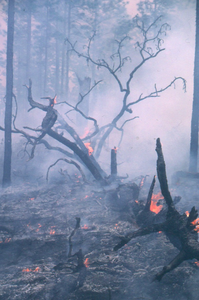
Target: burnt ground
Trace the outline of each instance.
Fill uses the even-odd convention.
[[[119,242],[119,236],[138,228],[136,224],[131,202],[135,202],[135,194],[131,182],[123,186],[117,194],[116,183],[102,189],[98,184],[84,184],[80,182],[35,186],[28,183],[0,191],[0,225],[9,228],[11,232],[0,231],[0,299],[36,299],[98,300],[150,300],[159,299],[170,300],[174,299],[183,300],[197,300],[199,291],[198,285],[199,275],[199,269],[195,261],[185,261],[177,268],[164,276],[161,282],[152,281],[155,274],[161,270],[163,266],[170,262],[178,252],[163,233],[156,233],[134,239],[117,252],[112,251],[113,247]],[[183,212],[190,209],[194,204],[199,209],[198,200],[199,191],[197,180],[190,182],[185,181],[180,182],[171,189],[173,196],[178,195],[182,196],[182,200],[177,204],[177,209]],[[69,238],[76,225],[76,216],[81,218],[80,226],[72,237],[72,256],[68,258],[69,248]],[[81,249],[84,256],[85,267],[78,268],[77,252]],[[150,182],[150,178],[141,191],[140,199],[146,199]]]

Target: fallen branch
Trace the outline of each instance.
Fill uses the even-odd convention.
[[[56,162],[49,166],[48,171],[47,169],[46,179],[48,182],[48,177],[50,169],[54,166],[60,161],[63,161],[69,164],[72,164],[78,169],[82,176],[83,181],[86,182],[86,178],[84,173],[83,172],[81,168],[75,161],[66,159],[67,158],[60,158],[56,160]]]

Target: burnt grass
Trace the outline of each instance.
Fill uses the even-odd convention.
[[[198,291],[199,269],[195,261],[185,261],[177,268],[164,276],[161,282],[152,281],[155,274],[171,261],[178,252],[163,233],[155,233],[134,239],[117,252],[113,251],[114,246],[119,242],[121,236],[130,231],[138,229],[135,218],[136,183],[130,182],[126,183],[118,190],[118,182],[103,188],[96,184],[84,184],[79,180],[73,182],[35,186],[31,184],[25,184],[1,190],[0,199],[0,226],[5,226],[9,231],[0,230],[0,299],[35,299],[102,300],[142,300],[166,299],[193,300],[198,299]],[[194,205],[198,208],[198,184],[197,180],[179,182],[171,190],[173,196],[178,195],[182,196],[182,200],[177,204],[177,209],[181,212],[188,210]],[[150,183],[150,178],[142,189],[138,199],[142,204],[146,199]],[[69,238],[76,225],[76,218],[81,218],[80,227],[76,229],[71,239],[72,243],[72,254],[69,258]],[[80,266],[76,253],[82,248],[84,267]]]

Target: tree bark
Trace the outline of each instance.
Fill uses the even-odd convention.
[[[189,171],[192,172],[197,172],[198,160],[198,135],[199,115],[199,1],[197,1],[196,8],[196,34],[195,53],[194,74],[194,90],[193,103],[192,112],[191,129],[191,133],[190,152],[190,156]]]
[[[49,38],[49,5],[48,0],[46,6],[47,11],[46,16],[46,29],[45,46],[45,61],[44,78],[44,95],[47,91],[47,86],[48,70],[48,54]]]
[[[8,5],[8,16],[7,39],[7,55],[6,78],[6,97],[5,120],[5,131],[4,154],[3,177],[2,185],[3,183],[3,187],[9,186],[11,183],[11,166],[12,146],[11,141],[12,119],[12,107],[13,85],[13,51],[14,29],[14,16],[15,0],[9,0]]]
[[[67,43],[66,59],[66,98],[68,101],[69,85],[69,73],[70,57],[69,46]],[[69,1],[68,4],[68,8],[67,25],[67,38],[70,39],[71,23],[71,1]]]
[[[28,9],[27,16],[27,42],[26,59],[26,79],[27,81],[30,77],[30,71],[31,55],[31,14],[32,16],[31,9],[31,4],[30,0],[27,0],[27,11]]]
[[[104,179],[97,168],[92,162],[88,156],[88,154],[84,153],[76,144],[70,141],[61,135],[57,133],[51,129],[50,128],[47,132],[47,134],[58,141],[71,149],[75,154],[79,156],[79,157],[88,169],[92,174],[97,181],[101,181],[102,183],[106,184],[105,180]]]

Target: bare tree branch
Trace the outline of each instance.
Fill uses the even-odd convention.
[[[60,161],[63,161],[69,164],[72,164],[78,169],[82,176],[83,181],[86,182],[86,178],[84,173],[83,172],[81,168],[75,161],[66,159],[67,158],[58,158],[60,159],[56,160],[56,162],[49,166],[48,171],[47,169],[46,179],[48,182],[48,177],[50,169],[54,166]]]

